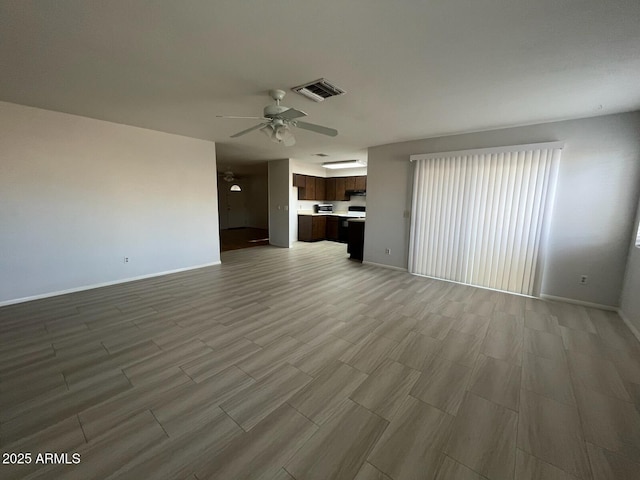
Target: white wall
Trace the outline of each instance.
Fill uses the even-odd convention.
[[[291,159],[291,166],[293,173],[322,177],[337,177],[354,176],[367,175],[367,168],[363,167],[343,169],[326,169],[320,164],[307,163],[296,159]]]
[[[294,159],[290,159],[292,171],[294,173],[313,176],[320,177],[327,177],[327,170],[319,164],[308,163],[298,160]]]
[[[269,230],[270,244],[276,246],[289,248],[291,244],[290,235],[290,220],[289,215],[290,195],[292,180],[292,176],[289,159],[275,160],[268,162],[269,202]]]
[[[322,175],[329,178],[334,177],[357,176],[367,175],[367,167],[357,167],[359,168],[337,169],[324,169],[327,175]]]
[[[20,299],[163,272],[219,262],[215,143],[71,115],[0,102],[0,303],[10,303]],[[131,262],[123,263],[126,255]]]
[[[632,244],[630,248],[624,284],[620,302],[620,313],[635,329],[636,336],[640,335],[640,247],[635,246],[636,235],[640,221],[640,207],[639,205],[635,224],[632,233]]]
[[[555,202],[542,290],[544,294],[612,306],[618,305],[627,258],[628,246],[640,188],[640,112],[600,117],[397,143],[370,148],[368,153],[367,228],[365,239],[365,260],[402,268],[407,268],[409,213],[411,208],[412,168],[408,158],[412,154],[430,153],[551,141],[564,141],[565,145],[559,170]],[[583,274],[590,276],[588,285],[578,285],[578,279]],[[391,255],[385,255],[385,248],[391,248]]]

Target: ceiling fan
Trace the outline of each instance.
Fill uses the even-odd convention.
[[[238,180],[238,177],[234,175],[230,168],[226,168],[228,169],[226,171],[222,173],[218,173],[218,177],[219,176],[225,181],[230,183]]]
[[[280,105],[281,100],[284,98],[285,94],[284,90],[270,90],[269,94],[276,104],[265,106],[262,117],[228,116],[217,115],[218,118],[229,118],[242,119],[247,118],[264,120],[262,123],[232,135],[231,138],[236,138],[255,130],[259,129],[275,143],[281,143],[286,146],[291,146],[295,144],[295,138],[291,131],[291,127],[296,127],[333,137],[339,134],[337,130],[319,125],[297,120],[298,118],[307,116],[306,112]]]

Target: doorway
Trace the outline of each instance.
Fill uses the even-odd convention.
[[[230,229],[241,228],[246,227],[247,219],[246,187],[243,189],[239,181],[228,187],[226,190],[226,198],[227,228]],[[240,189],[233,189],[234,186],[238,187]]]
[[[224,174],[218,178],[218,195],[220,234],[220,250],[225,251],[260,246],[269,244],[268,219],[268,196],[267,173],[265,168],[264,174],[260,170],[240,174],[234,173],[232,181],[226,180]]]

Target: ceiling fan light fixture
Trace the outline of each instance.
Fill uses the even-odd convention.
[[[325,168],[332,169],[340,169],[353,168],[366,167],[366,164],[360,160],[345,160],[347,161],[326,162],[321,165]]]
[[[283,143],[286,146],[291,146],[295,144],[295,138],[288,125],[284,124],[277,127],[275,131],[275,136],[279,143]]]
[[[277,125],[274,129],[274,134],[273,136],[275,140],[279,143],[283,141],[287,128],[283,125]]]
[[[234,175],[232,171],[228,170],[229,171],[225,171],[223,175],[223,180],[227,182],[233,182],[235,179]]]
[[[274,138],[273,137],[273,129],[271,125],[266,125],[259,130],[264,134],[270,139]]]
[[[295,139],[290,129],[287,124],[282,123],[276,124],[267,125],[260,129],[269,139],[275,143],[282,144],[286,146],[291,146],[295,144]]]

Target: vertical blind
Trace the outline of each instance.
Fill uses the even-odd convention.
[[[556,169],[560,157],[562,145],[558,143],[532,145],[412,156],[415,166],[409,253],[409,272],[417,274],[500,290],[529,295],[538,294],[538,264],[552,200]]]

